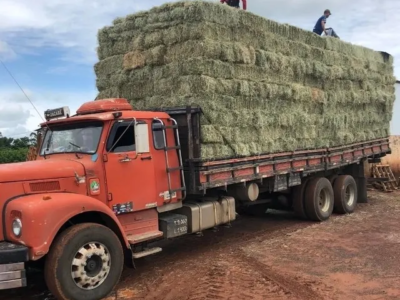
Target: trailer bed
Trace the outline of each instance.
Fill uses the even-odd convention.
[[[271,191],[276,192],[297,185],[301,184],[301,178],[312,173],[341,168],[349,165],[362,162],[367,159],[377,159],[391,153],[389,142],[389,137],[364,142],[345,145],[338,147],[305,150],[261,155],[257,156],[231,158],[209,161],[200,159],[201,147],[200,139],[201,133],[200,119],[201,107],[188,107],[157,109],[166,112],[177,121],[179,128],[179,136],[181,143],[186,186],[188,194],[205,194],[207,190],[250,181],[258,181],[262,183],[266,179],[272,184]]]

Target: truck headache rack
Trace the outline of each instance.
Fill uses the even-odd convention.
[[[161,119],[156,118],[153,120],[161,124],[161,128],[163,135],[164,148],[163,148],[165,155],[166,169],[168,182],[168,186],[169,196],[172,201],[173,194],[180,191],[182,192],[182,199],[186,199],[186,188],[185,183],[184,170],[182,158],[182,154],[179,136],[178,124],[176,120],[172,118],[168,119],[174,124],[171,126],[165,125]],[[180,171],[182,180],[181,182],[182,186],[177,189],[172,189],[171,182],[171,173],[176,171]],[[179,160],[179,167],[169,167],[168,151],[172,150],[177,151]],[[167,142],[167,138],[166,129],[174,129],[175,142],[174,143],[175,146],[168,146]]]

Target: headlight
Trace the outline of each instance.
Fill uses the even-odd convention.
[[[12,227],[13,233],[16,237],[20,237],[22,232],[22,223],[20,219],[19,218],[15,218],[12,224]]]

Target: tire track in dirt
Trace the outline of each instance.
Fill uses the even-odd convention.
[[[320,295],[311,290],[308,286],[304,286],[292,279],[282,276],[271,271],[269,267],[261,264],[256,260],[247,257],[243,254],[241,249],[237,247],[237,250],[225,255],[217,254],[210,258],[200,258],[203,267],[187,273],[187,279],[172,284],[170,280],[164,281],[153,291],[145,296],[144,299],[167,299],[200,300],[212,299],[221,300],[236,300],[293,299],[304,300],[323,299]],[[183,290],[177,286],[184,286]],[[166,279],[171,276],[165,276]]]
[[[237,259],[237,253],[241,247],[251,242],[261,241],[265,239],[272,240],[286,234],[309,226],[313,223],[285,219],[281,222],[273,223],[265,227],[257,227],[251,232],[243,231],[238,223],[235,230],[227,229],[221,229],[221,233],[226,237],[220,241],[216,232],[204,237],[204,243],[189,256],[173,252],[169,258],[173,257],[182,260],[184,266],[192,265],[195,270],[176,268],[174,272],[185,273],[185,277],[191,280],[182,279],[173,281],[173,272],[164,273],[161,280],[157,282],[156,287],[152,286],[151,292],[145,295],[143,299],[174,299],[192,300],[215,299],[265,299],[273,297],[275,299],[303,299],[298,297],[291,291],[283,287],[278,283],[261,274],[241,261]],[[245,217],[245,221],[258,223],[260,220]],[[273,219],[282,217],[271,216]]]
[[[226,289],[227,279],[229,275],[227,270],[222,266],[218,264],[214,264],[207,273],[202,275],[198,282],[196,283],[194,288],[190,292],[190,294],[187,300],[194,300],[217,299],[226,299],[227,293]]]
[[[261,300],[270,298],[277,299],[291,299],[290,294],[284,290],[277,284],[262,276],[258,271],[241,264],[242,262],[237,259],[235,254],[234,254],[208,262],[210,265],[206,272],[200,274],[191,286],[187,286],[185,291],[189,296],[181,298],[187,300],[204,300],[208,299],[227,300]]]
[[[260,273],[263,277],[270,281],[274,283],[287,293],[296,297],[296,299],[307,300],[318,300],[323,298],[322,296],[311,289],[306,285],[296,279],[297,278],[292,278],[286,274],[278,273],[274,271],[269,267],[257,260],[252,257],[248,256],[240,249],[236,254],[238,260],[241,260],[243,265],[246,265],[251,267],[253,271]]]

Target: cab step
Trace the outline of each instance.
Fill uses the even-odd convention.
[[[134,259],[138,259],[144,257],[158,253],[162,251],[162,248],[158,247],[156,247],[152,248],[146,249],[140,252],[133,253],[133,255],[132,255]]]
[[[163,236],[163,232],[156,230],[158,231],[147,232],[142,234],[138,234],[132,235],[128,234],[127,238],[129,242],[131,245],[136,244],[143,242],[148,241],[159,238]]]

